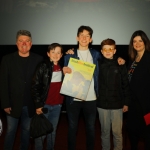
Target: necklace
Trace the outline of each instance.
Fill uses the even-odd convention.
[[[82,56],[79,49],[78,52],[81,57],[81,60],[85,61],[86,62],[87,62],[89,51],[88,49],[87,54],[85,58],[83,55]],[[82,58],[84,57],[84,59]]]
[[[135,59],[136,62],[139,62],[141,60],[141,56],[139,56],[137,55]]]

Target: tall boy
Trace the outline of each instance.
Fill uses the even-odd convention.
[[[128,103],[130,99],[129,86],[128,78],[127,73],[126,66],[124,65],[118,65],[117,59],[113,56],[116,52],[116,48],[115,41],[111,39],[106,39],[101,42],[101,51],[104,58],[100,61],[99,65],[100,69],[99,80],[99,95],[97,103],[97,107],[101,128],[102,149],[103,150],[110,150],[110,128],[112,127],[113,138],[114,144],[114,150],[122,150],[122,128],[123,112],[129,111],[128,110]]]
[[[47,54],[49,58],[49,59],[39,64],[35,72],[33,80],[32,89],[32,94],[36,109],[36,113],[39,114],[43,113],[42,108],[44,108],[48,110],[49,111],[45,114],[44,114],[53,125],[54,131],[50,134],[47,135],[47,149],[49,150],[53,150],[55,142],[56,130],[60,114],[63,101],[63,97],[60,93],[60,90],[62,82],[62,70],[59,61],[62,56],[62,52],[63,50],[61,45],[57,43],[53,43],[48,47]],[[42,140],[44,141],[45,136],[35,139],[35,149],[38,150],[42,150],[43,148],[43,144]]]
[[[89,48],[89,44],[92,42],[92,38],[93,30],[88,26],[80,26],[78,29],[76,38],[78,42],[79,46],[78,44],[79,48],[74,50],[74,54],[69,54],[64,57],[64,66],[67,66],[70,58],[71,57],[82,60],[88,62],[96,64],[96,66],[89,90],[86,101],[82,101],[78,99],[68,96],[67,95],[66,102],[66,108],[68,116],[69,123],[68,140],[68,150],[75,150],[76,146],[76,135],[78,124],[79,115],[82,109],[84,116],[85,121],[86,137],[86,149],[89,150],[94,150],[95,129],[96,107],[96,98],[98,94],[98,74],[99,72],[98,61],[101,57],[100,53],[97,51],[91,48]]]

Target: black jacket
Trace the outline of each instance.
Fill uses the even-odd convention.
[[[103,58],[99,65],[100,66],[99,83],[99,95],[97,103],[97,107],[105,109],[119,109],[123,107],[123,105],[128,105],[130,98],[129,85],[127,72],[126,67],[125,65],[118,65],[117,59],[109,59]]]
[[[143,116],[148,113],[150,112],[150,52],[147,52],[146,49],[140,61],[134,71],[130,82],[130,87],[132,99],[130,104],[129,106],[129,110],[131,104],[131,109],[133,105],[134,108],[135,107],[135,103],[139,103],[137,104],[141,107],[140,110],[142,112],[140,112]],[[131,63],[130,61],[129,66],[131,66],[132,62]]]
[[[39,108],[43,107],[47,97],[48,93],[51,80],[52,76],[53,68],[54,64],[50,60],[46,60],[44,61],[37,66],[33,79],[32,84],[32,97],[35,103],[35,107],[38,108]]]
[[[12,110],[10,115],[17,118],[20,117],[23,105],[24,97],[26,95],[28,95],[27,104],[29,115],[31,117],[34,115],[35,111],[34,103],[31,97],[31,84],[35,69],[37,65],[41,62],[43,58],[40,56],[31,52],[29,57],[28,64],[31,64],[27,66],[26,81],[25,81],[23,72],[22,71],[21,65],[19,60],[20,60],[18,52],[14,52],[3,57],[1,64],[0,83],[0,87],[1,107],[2,109],[11,107]],[[27,91],[25,93],[25,87],[27,87]]]
[[[127,120],[127,126],[130,132],[130,129],[134,134],[142,136],[145,138],[148,138],[150,134],[150,125],[146,125],[145,121],[143,116],[149,113],[150,113],[150,52],[149,52],[145,50],[145,51],[141,59],[138,63],[134,71],[133,72],[130,83],[131,97],[131,101],[129,105],[128,115]],[[132,63],[133,62],[130,62],[129,65],[129,71]]]

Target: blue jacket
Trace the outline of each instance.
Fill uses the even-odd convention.
[[[97,65],[96,66],[93,76],[94,76],[94,87],[96,94],[97,98],[98,96],[98,83],[99,69],[99,62],[98,64],[99,60],[100,58],[101,60],[101,56],[100,52],[94,49],[90,48],[89,50],[93,58],[93,64]],[[74,54],[68,54],[64,56],[64,66],[68,66],[68,64],[70,57],[74,58],[79,59],[78,55],[77,54],[77,49],[75,49],[74,52]],[[72,102],[74,98],[69,96],[66,96],[66,101],[68,102]]]

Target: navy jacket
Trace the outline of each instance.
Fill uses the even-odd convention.
[[[90,48],[89,50],[92,56],[93,60],[93,64],[97,65],[96,66],[93,76],[94,78],[94,87],[96,94],[97,98],[99,94],[98,93],[98,81],[99,69],[99,65],[98,61],[101,59],[101,55],[100,52],[94,49]],[[74,54],[68,54],[64,56],[64,66],[67,66],[69,61],[70,57],[74,58],[79,59],[78,55],[77,54],[77,49],[75,49],[74,52]],[[66,99],[67,101],[72,102],[74,98],[69,96],[67,96]]]

